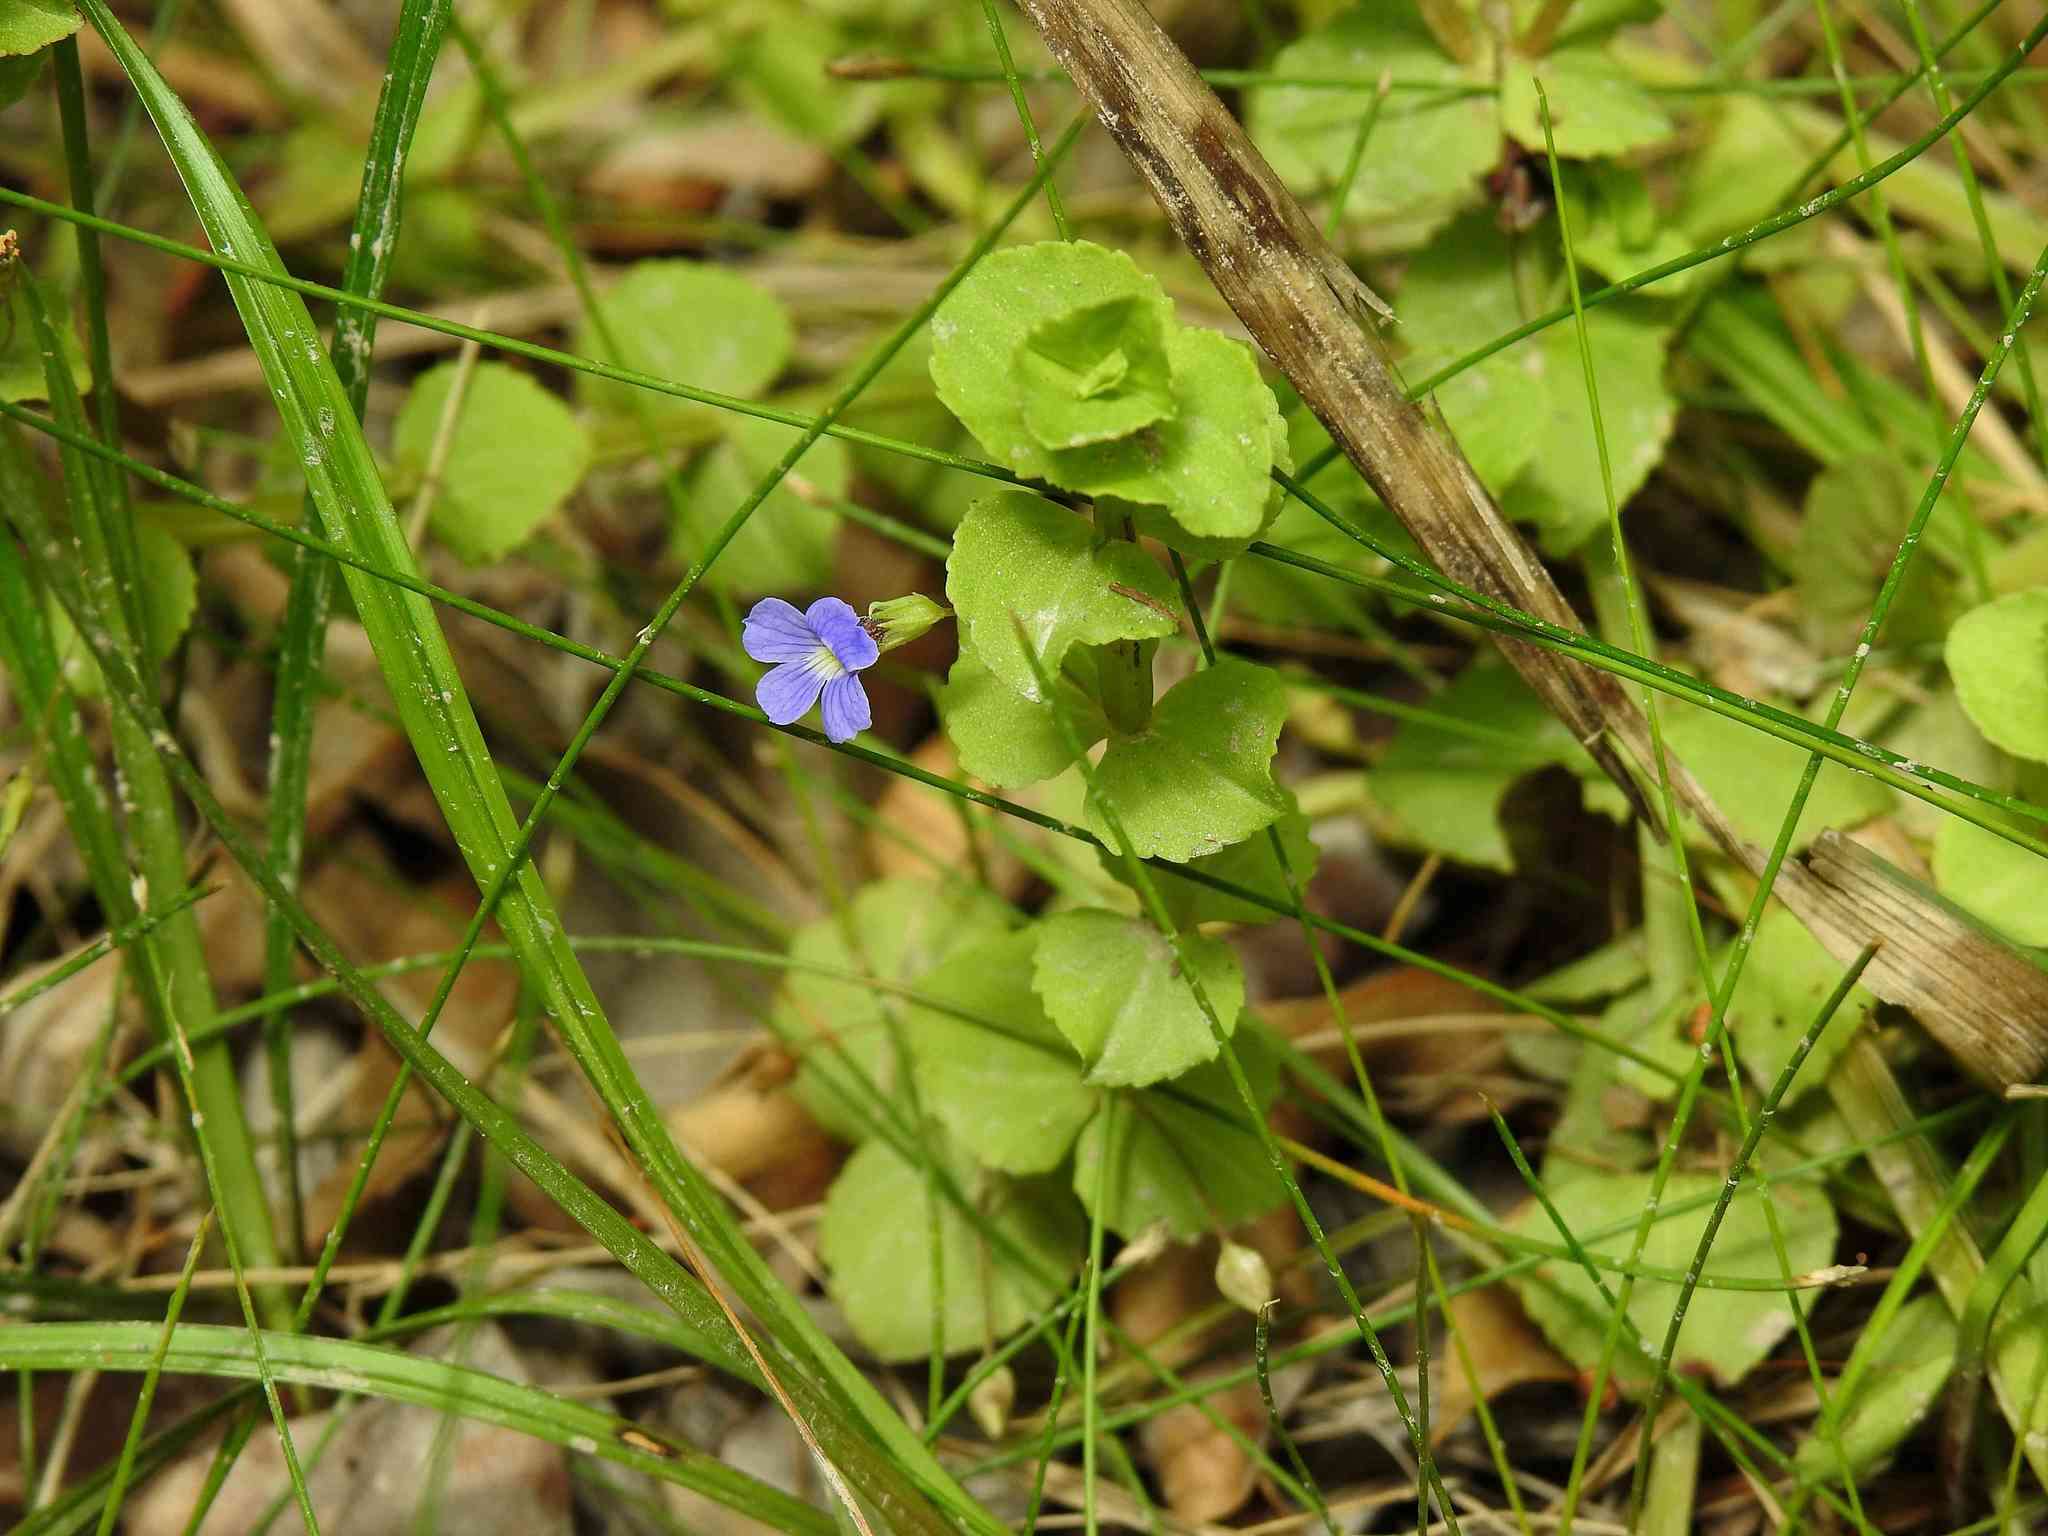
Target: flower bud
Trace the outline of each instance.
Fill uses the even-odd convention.
[[[951,617],[951,611],[921,594],[913,593],[903,597],[872,603],[863,622],[883,653],[918,639],[943,619]]]
[[[1014,1374],[1008,1365],[1002,1365],[977,1384],[968,1397],[969,1412],[985,1435],[992,1440],[1000,1439],[1006,1431],[1016,1396],[1016,1382]]]
[[[1257,1251],[1239,1243],[1227,1240],[1221,1245],[1214,1273],[1215,1284],[1222,1296],[1244,1310],[1256,1313],[1273,1299],[1272,1279],[1266,1260]]]

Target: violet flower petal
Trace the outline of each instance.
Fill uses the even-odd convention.
[[[837,744],[847,741],[871,725],[870,705],[863,686],[858,677],[848,673],[833,679],[825,684],[823,691],[822,722],[827,739]]]
[[[820,637],[802,611],[781,598],[769,597],[756,603],[743,622],[742,642],[747,654],[755,660],[767,662],[799,662],[808,658],[817,648]]]
[[[874,637],[870,635],[852,607],[839,598],[825,597],[814,602],[804,616],[820,640],[826,644],[837,661],[849,672],[859,671],[873,665],[879,657],[879,647]]]
[[[758,681],[756,691],[757,702],[773,724],[787,725],[796,721],[810,710],[824,684],[824,675],[807,661],[790,661],[772,668]],[[811,643],[813,654],[818,648],[814,639]]]

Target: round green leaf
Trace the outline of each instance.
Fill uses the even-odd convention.
[[[74,5],[67,0],[0,0],[0,57],[13,57],[33,54],[77,32],[82,24],[82,18]]]
[[[1764,1359],[1793,1326],[1786,1298],[1780,1291],[1699,1288],[1693,1295],[1671,1368],[1732,1388]],[[1559,1350],[1584,1370],[1593,1367],[1603,1354],[1609,1308],[1582,1268],[1570,1259],[1557,1259],[1512,1282],[1530,1316]],[[1562,1219],[1590,1252],[1625,1259],[1654,1176],[1648,1172],[1590,1174],[1551,1192]],[[1702,1197],[1699,1207],[1660,1219],[1652,1226],[1641,1257],[1644,1264],[1680,1272],[1690,1267],[1710,1213],[1709,1199],[1722,1185],[1716,1174],[1673,1172],[1662,1194],[1663,1207]],[[1837,1235],[1836,1215],[1818,1185],[1774,1183],[1771,1197],[1777,1204],[1792,1274],[1806,1273],[1832,1263]],[[1706,1277],[1767,1278],[1780,1274],[1764,1208],[1752,1192],[1731,1201],[1703,1272]],[[1679,1293],[1676,1283],[1644,1276],[1635,1283],[1627,1315],[1653,1349],[1660,1345]],[[1637,1396],[1650,1385],[1649,1366],[1626,1344],[1613,1355],[1614,1382],[1624,1391]],[[1533,1200],[1523,1207],[1514,1224],[1525,1234],[1555,1243],[1558,1232]],[[1623,1229],[1596,1241],[1587,1234],[1616,1225]]]
[[[1940,892],[2017,944],[2048,947],[2048,902],[2042,899],[2048,888],[2048,861],[1975,825],[1952,816],[1944,819],[1936,833],[1932,861],[1936,887]]]
[[[1003,490],[975,503],[958,530],[948,564],[947,590],[963,644],[1001,681],[1030,701],[1042,696],[1018,631],[1019,620],[1047,677],[1056,677],[1070,647],[1159,637],[1176,631],[1176,593],[1162,568],[1135,545],[1123,541],[1098,542],[1091,522],[1045,499],[1023,491]]]
[[[1159,305],[1128,295],[1046,318],[1033,327],[1015,355],[1023,421],[1035,440],[1049,450],[1068,449],[1125,437],[1172,414],[1176,409],[1166,343],[1168,325]]]
[[[1700,781],[1744,838],[1765,848],[1771,845],[1804,771],[1807,755],[1802,749],[1736,721],[1698,708],[1668,710],[1662,717],[1663,735],[1670,749]],[[1881,782],[1833,763],[1823,763],[1806,805],[1789,851],[1800,852],[1825,828],[1849,829],[1885,812],[1892,805],[1892,792]],[[1617,790],[1589,774],[1584,793],[1586,805],[1618,817],[1628,814]],[[1687,820],[1696,842],[1705,840],[1695,824]]]
[[[1470,666],[1430,702],[1432,713],[1446,717],[1444,726],[1424,721],[1404,721],[1366,781],[1374,800],[1394,817],[1413,845],[1471,865],[1509,872],[1513,867],[1512,852],[1498,815],[1507,791],[1522,778],[1547,766],[1590,763],[1567,729],[1538,700],[1512,668],[1495,659],[1483,659]],[[1453,728],[1460,722],[1479,728],[1471,735]]]
[[[583,425],[560,399],[518,370],[503,363],[480,362],[470,369],[459,400],[430,517],[433,533],[463,559],[477,564],[495,560],[519,545],[571,495],[590,465],[591,447]],[[394,452],[400,464],[417,475],[427,471],[463,369],[452,361],[433,368],[416,380],[394,425]]]
[[[1018,981],[1031,965],[1040,938],[1034,929],[959,949],[919,982],[918,992],[957,1011],[915,1003],[905,1005],[904,1023],[923,1109],[938,1118],[984,1165],[1017,1175],[1047,1172],[1062,1162],[1076,1134],[1097,1108],[1098,1094],[1083,1081],[1081,1061],[1041,1008],[1037,994]]]
[[[1781,906],[1773,905],[1761,920],[1728,1014],[1743,1066],[1760,1090],[1769,1090],[1796,1046],[1840,981],[1846,967],[1829,955],[1798,919]],[[1788,1105],[1825,1081],[1833,1063],[1853,1037],[1860,1019],[1877,1006],[1877,999],[1859,986],[1851,991],[1793,1079],[1783,1102]],[[1717,973],[1725,972],[1726,957],[1717,963]]]
[[[830,1290],[861,1342],[885,1363],[926,1358],[933,1345],[932,1223],[927,1217],[927,1175],[881,1140],[855,1152],[828,1193],[819,1231],[819,1251],[830,1271]],[[982,1347],[1020,1327],[1056,1297],[1084,1251],[1085,1231],[1071,1200],[1053,1184],[1022,1183],[979,1172],[963,1154],[934,1137],[929,1145],[990,1226],[1020,1252],[997,1257],[957,1207],[942,1197],[938,1209],[939,1256],[945,1284],[940,1343],[946,1353]]]
[[[940,399],[992,455],[1020,473],[1069,485],[1056,474],[1053,458],[1026,423],[1018,360],[1031,337],[1044,325],[1095,310],[1119,316],[1135,346],[1149,329],[1135,317],[1141,310],[1151,310],[1150,333],[1165,336],[1177,330],[1171,303],[1158,283],[1123,253],[1084,241],[1054,241],[999,250],[978,263],[933,316],[931,374]]]
[[[727,594],[748,597],[783,591],[811,591],[830,584],[838,525],[829,505],[846,500],[850,484],[850,461],[844,442],[821,436],[748,518],[705,574],[704,581]],[[690,471],[687,500],[671,546],[678,561],[685,564],[700,557],[726,522],[800,436],[799,429],[757,418],[733,417],[724,440],[712,447]]]
[[[1089,1065],[1088,1081],[1107,1086],[1140,1086],[1167,1079],[1216,1056],[1216,1042],[1167,936],[1148,922],[1098,908],[1060,913],[1038,924],[1032,982],[1049,1018]],[[1234,953],[1222,942],[1195,933],[1182,937],[1193,973],[1227,1032],[1233,1030],[1244,1001],[1244,981]]]
[[[1053,242],[998,251],[964,280],[933,319],[932,376],[940,397],[991,454],[1019,472],[1075,491],[1161,506],[1189,533],[1211,538],[1250,539],[1265,521],[1272,498],[1271,467],[1285,458],[1285,434],[1276,405],[1247,348],[1212,331],[1177,327],[1165,292],[1123,254],[1084,242]],[[1163,336],[1172,392],[1166,408],[1150,422],[1115,434],[1111,430],[1153,407],[1120,408],[1081,427],[1080,401],[1059,405],[1058,394],[1106,380],[1112,353],[1123,354],[1122,381],[1157,375],[1141,355]],[[1082,436],[1083,446],[1048,448],[1057,431]],[[1045,355],[1049,346],[1067,361],[1056,364]]]
[[[1084,749],[1108,734],[1109,727],[1097,702],[1064,675],[1055,680],[1051,700],[1033,700],[1013,690],[970,653],[957,659],[938,700],[941,717],[965,771],[999,788],[1014,788],[1056,776],[1075,761],[1067,733],[1071,731]]]
[[[1116,845],[1100,802],[1109,801],[1136,855],[1182,863],[1245,840],[1289,811],[1291,799],[1274,781],[1270,767],[1287,710],[1285,685],[1269,668],[1227,658],[1177,684],[1159,702],[1145,731],[1112,739],[1097,768],[1087,804],[1087,823],[1105,842]]]
[[[747,12],[747,25],[732,28],[728,68],[737,93],[749,108],[780,123],[804,140],[842,148],[854,144],[876,125],[891,94],[901,87],[878,82],[842,82],[830,78],[830,62],[851,52],[851,39],[832,17],[803,6],[759,1]]]
[[[1544,550],[1554,555],[1570,554],[1607,523],[1594,426],[1575,326],[1554,326],[1530,343],[1540,364],[1523,361],[1524,369],[1540,366],[1550,380],[1546,410],[1534,427],[1541,447],[1501,497],[1503,509],[1514,520],[1536,524]],[[1601,416],[1618,504],[1624,506],[1657,467],[1676,420],[1676,402],[1663,381],[1667,327],[1647,312],[1606,305],[1586,315],[1586,332],[1598,382]],[[1501,356],[1512,360],[1516,348]]]
[[[800,929],[790,946],[791,959],[896,983],[913,984],[954,950],[996,938],[1008,931],[1011,911],[1001,899],[977,886],[959,884],[940,894],[928,881],[900,878],[878,881],[862,889],[849,904],[844,922],[830,915]],[[849,1106],[872,1107],[874,1088],[887,1095],[897,1091],[897,1057],[884,1008],[900,1011],[901,1004],[859,981],[792,970],[776,1007],[788,1037],[808,1041],[792,1089],[825,1128],[851,1142],[867,1135],[867,1118]]]
[[[623,355],[612,358],[588,318],[577,331],[576,349],[581,353],[683,384],[735,396],[755,397],[784,370],[794,346],[794,329],[780,301],[741,275],[723,268],[682,260],[641,261],[600,298],[600,308]],[[728,418],[711,407],[578,374],[576,387],[585,403],[606,413],[636,421],[635,393],[656,422],[720,425]]]
[[[1825,467],[1809,487],[1792,564],[1801,596],[1800,610],[1808,633],[1822,647],[1844,651],[1857,642],[1910,519],[1919,490],[1895,456],[1879,454],[1848,459]],[[1923,552],[1907,569],[1891,607],[1884,637],[1889,644],[1904,646],[1935,639],[1944,629],[1949,585],[1938,565]]]
[[[1320,194],[1338,184],[1382,72],[1412,82],[1442,82],[1446,92],[1400,91],[1386,98],[1345,206],[1347,218],[1371,229],[1375,241],[1411,245],[1479,195],[1481,178],[1498,162],[1500,133],[1493,104],[1440,49],[1411,0],[1356,5],[1322,29],[1278,52],[1271,67],[1280,75],[1356,82],[1350,90],[1276,86],[1247,93],[1247,123],[1258,145],[1281,176],[1299,192]]]
[[[1964,614],[1951,629],[1946,644],[1946,659],[1962,707],[1987,740],[2018,757],[2048,763],[2048,588],[2033,588],[1986,603]]]
[[[1617,155],[1666,139],[1674,126],[1655,101],[1599,47],[1556,50],[1540,60],[1529,60],[1509,51],[1501,87],[1500,122],[1507,134],[1533,153],[1543,154],[1545,143],[1536,89],[1539,78],[1548,97],[1555,147],[1561,157],[1588,158]]]
[[[1073,1187],[1091,1213],[1095,1207],[1106,1145],[1113,1149],[1103,1223],[1127,1239],[1160,1222],[1183,1242],[1243,1221],[1279,1204],[1287,1198],[1223,1063],[1218,1061],[1193,1070],[1170,1085],[1115,1097],[1084,1129],[1075,1145]],[[1278,1091],[1277,1063],[1253,1029],[1240,1032],[1234,1048],[1262,1112]]]
[[[1934,1407],[1954,1366],[1958,1329],[1947,1302],[1939,1293],[1927,1293],[1907,1302],[1893,1317],[1849,1402],[1836,1404],[1842,1457],[1854,1475],[1871,1471],[1911,1433]],[[1793,1465],[1802,1479],[1834,1480],[1842,1474],[1831,1439],[1818,1426],[1798,1446]]]
[[[1179,876],[1177,872],[1155,865],[1150,872],[1162,899],[1176,923],[1184,929],[1203,922],[1262,923],[1275,920],[1275,911]],[[1269,835],[1255,835],[1224,850],[1187,861],[1183,868],[1259,892],[1286,908],[1292,901],[1287,875],[1276,857]],[[1297,889],[1304,893],[1318,863],[1318,850],[1310,835],[1308,820],[1294,806],[1292,793],[1283,789],[1291,807],[1275,825]],[[1120,882],[1128,879],[1122,860],[1104,849],[1099,856],[1104,869]]]
[[[1666,221],[1651,192],[1647,178],[1635,168],[1604,161],[1590,161],[1561,167],[1569,201],[1575,256],[1582,267],[1616,280],[1682,255],[1692,248],[1692,242],[1673,224]],[[1702,270],[1696,268],[1667,277],[1659,285],[1659,292],[1681,293],[1698,284]]]
[[[1425,378],[1527,319],[1526,302],[1540,302],[1552,275],[1548,252],[1515,251],[1493,217],[1476,211],[1455,221],[1412,261],[1399,291],[1400,337],[1411,350],[1404,368],[1412,378]],[[1433,397],[1481,481],[1498,494],[1548,441],[1542,434],[1556,385],[1547,352],[1533,342],[1513,346],[1456,375],[1435,390]],[[1538,297],[1525,302],[1521,283],[1531,283]]]
[[[1080,492],[1163,506],[1186,533],[1209,539],[1250,540],[1267,521],[1276,495],[1270,472],[1276,461],[1285,465],[1286,431],[1276,402],[1245,345],[1212,331],[1190,328],[1176,330],[1168,340],[1177,410],[1173,415],[1131,437],[1050,454],[1046,479]]]

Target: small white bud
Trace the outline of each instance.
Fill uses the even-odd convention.
[[[1144,1228],[1118,1252],[1111,1266],[1119,1269],[1147,1264],[1164,1252],[1171,1242],[1170,1231],[1164,1221],[1158,1221]]]
[[[1016,1379],[1009,1366],[1003,1365],[982,1380],[968,1395],[968,1409],[975,1422],[990,1440],[1000,1439],[1006,1432],[1016,1396]]]
[[[1221,1246],[1214,1272],[1215,1285],[1222,1296],[1244,1310],[1257,1313],[1273,1299],[1272,1279],[1266,1260],[1257,1251],[1227,1239]]]

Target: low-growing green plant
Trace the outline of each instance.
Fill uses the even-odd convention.
[[[533,144],[633,69],[552,96],[443,0],[405,0],[369,136],[337,112],[284,134],[261,208],[106,0],[81,9],[157,126],[210,252],[99,218],[79,15],[65,0],[0,0],[0,110],[29,103],[48,60],[68,206],[0,187],[29,230],[0,248],[0,641],[23,766],[0,813],[7,858],[40,775],[56,791],[103,940],[0,998],[0,1021],[117,950],[155,1038],[117,1068],[109,1015],[0,1218],[24,1321],[0,1334],[22,1387],[24,1532],[112,1529],[128,1491],[225,1419],[224,1471],[267,1410],[309,1530],[307,1393],[366,1394],[510,1427],[789,1529],[993,1533],[1011,1526],[967,1474],[1035,1460],[1025,1528],[1036,1526],[1052,1456],[1078,1449],[1083,1523],[1102,1523],[1107,1486],[1185,1518],[1157,1441],[1141,1469],[1122,1435],[1190,1405],[1279,1506],[1336,1528],[1331,1461],[1291,1433],[1287,1368],[1364,1341],[1400,1429],[1418,1527],[1459,1524],[1436,1413],[1455,1378],[1511,1513],[1549,1486],[1561,1529],[1586,1513],[1609,1386],[1645,1431],[1620,1517],[1660,1533],[1692,1526],[1712,1456],[1785,1522],[1877,1528],[1863,1488],[1942,1419],[1947,1476],[1999,1462],[1998,1517],[2016,1526],[2048,1490],[2042,1119],[1977,1093],[1880,983],[1883,932],[1850,961],[1769,894],[1781,867],[1854,832],[1894,861],[1873,878],[2022,968],[2044,969],[2048,624],[2038,387],[2023,331],[2048,270],[2048,226],[2031,195],[2048,109],[2016,79],[2048,20],[1938,17],[1902,0],[1914,73],[1852,76],[1837,17],[1816,0],[1813,74],[1756,71],[1782,22],[1730,5],[1713,48],[1638,0],[1252,5],[1232,87],[1273,169],[1394,301],[1384,336],[1414,397],[1595,620],[1587,637],[1437,572],[1308,408],[1208,304],[1199,270],[1067,158],[1084,125],[1041,136],[1048,54],[1002,10],[898,0],[664,8],[658,70],[705,70],[678,122],[816,154],[868,233],[942,265],[885,327],[861,303],[807,310],[758,266],[661,254],[597,274]],[[844,1148],[814,1233],[838,1332],[770,1267],[629,1060],[585,962],[639,945],[700,961],[782,1043],[797,1112]],[[387,696],[339,701],[396,718],[479,898],[452,952],[356,963],[301,899],[313,733],[337,579]],[[829,1515],[642,1420],[402,1350],[409,1331],[518,1315],[595,1327],[673,1348],[790,1416],[837,1502]],[[166,1309],[50,1269],[46,1246],[87,1126],[164,1067],[210,1203]],[[223,272],[278,426],[170,432],[173,474],[123,428],[102,237]],[[687,804],[798,897],[799,922],[612,815],[576,770],[631,683],[785,747],[742,769],[711,732],[674,730]],[[275,1279],[302,1242],[291,1010],[338,993],[403,1059],[303,1290]],[[451,1304],[423,1309],[412,1285],[471,1156],[485,1156],[469,1240],[492,1244],[515,1168],[645,1285],[662,1310],[459,1279]],[[1720,810],[1620,838],[1641,803],[1470,629],[1562,652],[1647,692],[1656,749]],[[460,1117],[375,1326],[338,1338],[319,1305],[416,1072]],[[499,281],[505,194],[458,173],[503,153],[575,293],[563,350],[386,301],[384,286]],[[505,769],[515,727],[481,718],[440,620],[445,607],[594,669],[545,782]],[[193,647],[276,665],[263,848],[177,709]],[[593,1090],[665,1250],[513,1112],[542,1014]],[[1576,1438],[1503,1429],[1466,1339],[1473,1293],[1529,1324],[1589,1389]],[[39,1486],[33,1374],[91,1369],[143,1377],[120,1457],[65,1489]],[[233,1008],[214,995],[187,853],[195,827],[240,868],[269,911],[262,995]],[[514,960],[525,988],[504,1071],[461,1070],[430,1034],[478,956]],[[292,550],[276,644],[221,623],[196,551],[255,535]],[[546,828],[630,894],[661,938],[573,933],[533,855]],[[1163,1250],[1214,1243],[1213,1297],[1140,1338],[1103,1298]],[[1437,973],[1486,1014],[1356,1020],[1348,952]],[[1409,886],[1375,935],[1310,892],[1361,827]],[[286,1188],[264,1187],[229,1032],[260,1018]],[[466,343],[366,410],[375,322],[386,317]],[[1440,1023],[1474,1058],[1427,1057],[1432,1098],[1384,1094],[1370,1042]],[[819,765],[878,769],[948,797],[955,852]],[[1000,81],[1021,124],[1022,189],[991,184],[971,91]],[[691,243],[846,254],[810,229],[739,217],[691,228]],[[1254,960],[1300,956],[1327,1040],[1293,1039]],[[167,1428],[147,1408],[165,1371],[251,1384]],[[290,277],[272,241],[347,231],[341,287]],[[489,580],[513,564],[578,597],[577,622],[531,618]],[[929,866],[846,869],[837,817]],[[1249,1247],[1245,1225],[1290,1206],[1306,1240],[1293,1258]],[[237,1305],[193,1290],[215,1214]],[[877,1381],[922,1360],[929,1390],[918,1427]],[[428,967],[440,980],[417,1023],[377,983]],[[1800,1428],[1756,1407],[1778,1371],[1812,1394]],[[470,79],[429,97],[444,32],[460,41]],[[1923,88],[1930,99],[1902,145],[1873,120]],[[241,501],[197,483],[212,462],[248,470]],[[952,1428],[965,1408],[992,1444],[977,1468]],[[444,1434],[418,1519],[432,1525],[448,1460]],[[1202,1330],[1234,1355],[1182,1374]],[[1307,1305],[1291,1267],[1327,1274],[1333,1293]],[[624,547],[668,561],[652,597]],[[305,301],[341,307],[330,351]],[[1873,238],[1826,216],[1857,196]],[[1341,1302],[1344,1328],[1283,1330]],[[908,707],[936,726],[912,758]],[[1344,1198],[1386,1208],[1336,1228]]]

